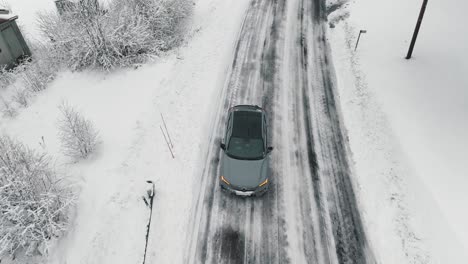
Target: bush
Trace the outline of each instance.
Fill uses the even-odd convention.
[[[15,75],[13,71],[11,70],[0,69],[0,88],[4,89],[6,88],[13,83],[15,79]]]
[[[65,103],[63,103],[59,108],[62,114],[62,116],[59,122],[59,134],[62,146],[62,150],[64,154],[76,160],[87,158],[91,154],[94,152],[99,142],[98,134],[93,125],[90,121],[86,119],[73,108]]]
[[[0,97],[1,105],[2,103],[3,107],[2,112],[4,116],[9,117],[11,118],[16,116],[17,114],[17,110],[12,104],[8,102],[2,97]]]
[[[23,107],[27,106],[27,98],[33,93],[39,92],[45,89],[49,83],[55,79],[59,66],[55,59],[54,59],[49,56],[50,52],[45,45],[33,46],[34,55],[30,61],[25,61],[11,70],[5,71],[7,70],[0,71],[0,84],[3,89],[12,86],[16,91],[13,100]]]
[[[9,71],[0,71],[0,86],[5,89],[11,89],[10,96],[0,98],[0,109],[4,116],[13,117],[17,114],[19,108],[26,107],[30,104],[30,101],[34,94],[47,88],[48,84],[53,81],[56,75],[59,65],[52,62],[55,61],[41,56],[43,55],[36,54],[33,61],[26,62]]]
[[[30,97],[30,93],[27,89],[17,88],[14,92],[13,96],[12,97],[13,101],[17,103],[19,105],[23,107],[27,107],[29,103]]]
[[[26,89],[32,92],[39,92],[43,90],[55,79],[59,66],[55,59],[47,55],[51,53],[44,45],[40,47],[34,47],[34,54],[32,60],[29,62],[25,62],[17,67],[16,71],[20,82]]]
[[[22,144],[6,136],[0,136],[0,256],[15,254],[20,249],[25,249],[27,254],[31,254],[40,246],[46,247],[51,238],[59,237],[66,228],[68,221],[68,211],[74,199],[71,191],[62,181],[58,181],[52,166],[50,157],[45,154],[41,154],[29,149]]]
[[[79,70],[90,67],[108,70],[118,67],[129,66],[144,62],[148,57],[173,48],[179,44],[183,36],[183,21],[190,14],[193,4],[190,0],[114,0],[105,9],[94,0],[83,0],[68,8],[61,15],[53,13],[45,13],[39,16],[39,25],[42,32],[52,43],[57,54],[57,58],[61,58],[72,70]]]

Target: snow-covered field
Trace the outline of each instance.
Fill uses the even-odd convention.
[[[149,211],[142,199],[148,188],[147,179],[155,182],[156,194],[146,263],[183,263],[185,240],[190,229],[188,216],[198,184],[194,180],[202,165],[211,125],[211,111],[215,109],[233,56],[234,47],[249,0],[197,0],[188,42],[177,50],[136,70],[121,70],[111,74],[62,72],[49,88],[34,98],[30,106],[21,110],[16,118],[0,117],[0,133],[14,136],[32,148],[43,148],[53,155],[62,170],[66,171],[81,190],[70,230],[52,249],[46,263],[140,263],[143,258],[147,222]],[[465,161],[468,154],[468,123],[463,119],[468,110],[468,74],[467,31],[463,27],[467,3],[453,0],[430,2],[412,60],[404,60],[419,9],[420,1],[358,0],[333,13],[331,17],[350,14],[350,18],[339,23],[329,31],[345,123],[353,156],[358,198],[369,239],[377,259],[382,263],[466,263],[464,253],[468,246],[468,214],[464,206],[468,199]],[[97,153],[87,160],[74,164],[61,154],[57,122],[60,103],[65,100],[95,124],[102,141]],[[11,0],[10,5],[20,17],[18,21],[29,39],[39,38],[35,20],[36,11],[55,8],[51,0]],[[161,131],[163,114],[175,148],[175,160],[171,156]],[[355,39],[360,28],[369,31],[363,35],[357,52],[353,52]]]
[[[468,170],[465,164],[468,146],[468,124],[464,119],[468,110],[468,97],[467,86],[468,54],[465,49],[468,42],[468,32],[462,25],[466,18],[464,14],[467,4],[459,1],[429,2],[412,59],[408,61],[404,59],[407,52],[422,1],[378,1],[363,0],[350,2],[344,9],[336,11],[331,18],[350,16],[330,31],[333,53],[338,76],[345,122],[347,127],[360,186],[360,192],[370,230],[372,242],[385,262],[394,263],[432,263],[466,263],[466,250],[468,243],[467,213],[465,204],[468,200],[466,189]],[[362,36],[357,52],[352,52],[360,29],[368,30]],[[398,252],[407,254],[406,258]]]

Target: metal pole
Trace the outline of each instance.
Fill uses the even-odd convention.
[[[162,114],[163,113],[160,113],[164,126],[165,129],[169,140],[169,142],[172,148],[174,147],[174,146],[169,133],[167,127],[165,120]]]
[[[408,52],[406,59],[410,59],[412,55],[415,44],[420,28],[424,15],[428,1],[429,0],[423,0],[423,3],[421,9],[416,26],[412,39]]]
[[[367,30],[360,30],[358,38],[355,46],[355,50],[354,50],[355,52],[357,48],[359,43],[360,37],[362,33],[367,33]]]
[[[151,191],[148,191],[148,195],[150,200],[148,204],[144,198],[146,204],[149,206],[150,210],[149,221],[148,221],[146,238],[145,249],[144,255],[143,264],[145,264],[146,260],[147,246],[148,246],[149,234],[151,225],[152,217],[153,204],[155,192],[155,187],[154,182],[148,180],[147,183],[151,184],[152,186]]]
[[[160,128],[165,140],[170,151],[171,155],[173,158],[174,160],[175,156],[173,150],[173,149],[170,144],[162,127],[161,125]]]

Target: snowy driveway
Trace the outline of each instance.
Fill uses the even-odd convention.
[[[213,118],[217,120],[212,130],[211,143],[206,153],[206,162],[200,177],[201,186],[192,211],[192,233],[188,234],[185,251],[185,263],[375,263],[374,257],[368,246],[353,188],[346,136],[337,100],[334,71],[326,38],[325,1],[291,0],[252,0],[244,21],[237,44],[235,57],[223,91],[223,98]],[[269,115],[271,127],[270,140],[275,149],[272,159],[272,188],[265,196],[258,198],[241,198],[228,195],[221,191],[218,184],[220,151],[219,144],[224,128],[227,109],[236,104],[256,104],[265,108]]]

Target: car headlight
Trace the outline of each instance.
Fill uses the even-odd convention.
[[[221,176],[220,179],[225,183],[229,185],[230,185],[230,182],[228,181],[227,180],[224,176]]]
[[[267,179],[264,181],[260,184],[259,183],[259,187],[261,187],[267,184],[268,183],[268,179]]]

